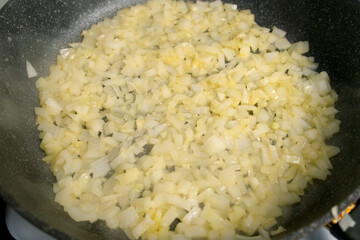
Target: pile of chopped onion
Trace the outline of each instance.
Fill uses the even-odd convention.
[[[75,221],[89,221],[104,220],[109,228],[122,228],[130,239],[187,239],[191,238],[232,239],[246,235],[267,238],[283,230],[276,220],[282,214],[282,207],[298,202],[306,187],[314,178],[325,180],[331,168],[330,158],[340,152],[337,147],[326,145],[325,141],[339,130],[340,121],[334,118],[337,111],[334,106],[337,96],[330,86],[327,72],[316,72],[317,65],[313,58],[302,55],[310,50],[308,42],[289,43],[282,29],[261,27],[255,23],[253,15],[247,10],[238,11],[236,5],[219,2],[195,2],[151,0],[147,3],[120,10],[113,19],[106,19],[83,32],[83,41],[60,51],[56,65],[51,66],[49,77],[37,79],[36,85],[39,90],[41,107],[35,108],[42,149],[47,153],[45,159],[58,181],[54,184],[55,199]]]

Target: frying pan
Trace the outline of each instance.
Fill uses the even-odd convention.
[[[55,63],[58,49],[66,47],[67,43],[80,41],[80,31],[105,18],[113,16],[118,9],[132,5],[141,1],[131,0],[108,0],[104,1],[90,0],[35,0],[10,0],[0,12],[0,193],[3,199],[19,213],[37,226],[59,239],[121,239],[126,237],[121,230],[108,230],[103,222],[96,222],[92,224],[85,222],[74,222],[53,199],[52,184],[55,180],[46,164],[41,159],[44,154],[39,148],[38,132],[35,123],[34,107],[38,106],[38,93],[35,87],[35,78],[28,79],[25,66],[26,59],[34,66],[40,76],[47,76],[50,65]],[[335,205],[341,210],[360,197],[360,2],[356,0],[241,0],[232,2],[238,4],[238,9],[250,9],[255,15],[255,20],[259,25],[269,27],[276,26],[288,32],[287,38],[291,41],[307,40],[311,43],[309,56],[315,56],[316,62],[320,62],[319,69],[329,72],[332,86],[338,93],[339,99],[336,106],[339,111],[337,118],[341,120],[341,131],[328,143],[340,146],[341,152],[332,159],[333,168],[330,175],[326,181],[316,181],[308,187],[300,203],[284,210],[284,215],[279,220],[287,230],[273,239],[296,239],[304,236],[331,220],[330,209]]]

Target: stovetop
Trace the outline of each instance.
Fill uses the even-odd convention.
[[[7,240],[8,239],[14,239],[9,232],[6,226],[5,218],[6,206],[5,202],[0,198],[0,214],[1,218],[0,223],[0,227],[1,239]]]

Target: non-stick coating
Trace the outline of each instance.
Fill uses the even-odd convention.
[[[109,0],[105,1],[89,0],[66,1],[62,0],[49,1],[45,0],[30,1],[26,0],[9,1],[0,12],[0,178],[0,192],[3,198],[22,215],[46,231],[61,239],[71,238],[76,239],[107,239],[125,237],[120,230],[112,231],[105,228],[101,221],[94,224],[74,222],[54,200],[52,189],[53,177],[45,163],[41,160],[43,153],[39,148],[38,132],[35,123],[34,107],[38,106],[38,94],[34,84],[36,79],[28,79],[25,66],[26,59],[32,64],[41,76],[47,76],[50,65],[54,63],[59,49],[65,47],[67,43],[80,40],[80,32],[107,16],[111,17],[120,8],[134,4],[136,1]],[[280,219],[288,230],[278,238],[295,239],[307,234],[331,219],[329,211],[336,204],[342,209],[360,196],[360,41],[360,2],[355,0],[351,1],[333,0],[326,1],[318,0],[241,0],[236,2],[240,9],[250,9],[255,15],[256,22],[263,26],[271,27],[275,25],[287,31],[290,41],[309,40],[311,50],[309,55],[313,56],[320,65],[319,69],[328,71],[334,88],[340,96],[336,106],[339,110],[338,118],[342,121],[340,133],[333,138],[332,143],[340,147],[341,153],[332,159],[334,168],[331,175],[325,182],[317,181],[307,189],[306,194],[300,203],[285,211],[285,215]]]

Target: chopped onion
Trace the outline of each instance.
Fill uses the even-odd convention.
[[[222,152],[226,149],[226,145],[225,140],[220,137],[216,136],[211,136],[204,144],[202,147],[204,151],[210,155],[214,155]]]
[[[286,33],[286,32],[276,27],[273,27],[272,32],[272,33],[276,35],[280,38],[281,38],[285,37]]]
[[[340,223],[338,223],[340,227],[344,232],[347,231],[348,228],[353,227],[357,224],[356,223],[349,214],[346,213],[343,217],[339,222]]]
[[[35,109],[42,148],[46,154],[45,158],[57,180],[54,186],[55,199],[75,221],[104,221],[109,228],[121,228],[130,239],[181,239],[198,238],[221,239],[266,239],[285,230],[281,227],[275,228],[282,213],[281,206],[297,203],[314,177],[325,181],[332,167],[331,158],[340,152],[338,147],[327,145],[326,140],[339,131],[340,120],[335,119],[337,94],[331,88],[329,77],[325,72],[318,73],[314,58],[302,55],[309,51],[309,42],[290,43],[286,38],[286,32],[276,27],[271,29],[258,26],[249,10],[237,10],[237,6],[216,1],[197,1],[151,0],[121,11],[111,19],[107,18],[82,33],[82,43],[71,43],[68,48],[60,49],[56,64],[51,67],[49,76],[36,80],[41,106]],[[36,76],[36,72],[27,60],[28,77]],[[239,231],[249,236],[240,236]]]
[[[101,177],[106,175],[110,170],[111,169],[107,160],[107,157],[103,157],[99,159],[91,164],[92,172],[93,173],[93,177]]]
[[[338,207],[336,206],[335,206],[331,208],[331,212],[334,219],[338,219],[339,215],[338,211]]]
[[[291,47],[291,43],[285,38],[280,38],[275,41],[275,45],[278,49],[283,50],[287,49]]]
[[[26,60],[26,67],[28,78],[32,78],[37,76],[38,75],[36,71],[29,61]]]

